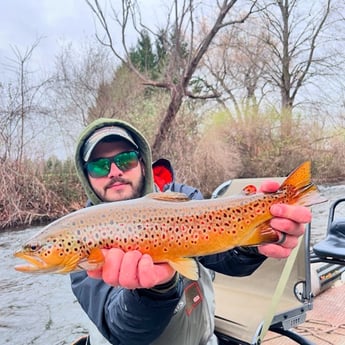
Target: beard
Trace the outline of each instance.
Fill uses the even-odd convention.
[[[140,175],[138,179],[134,181],[132,180],[128,180],[124,178],[120,177],[113,178],[108,184],[104,191],[108,191],[103,195],[98,196],[106,202],[119,201],[135,199],[144,196],[145,184],[146,183],[144,175]],[[123,184],[131,187],[124,190],[125,191],[119,191],[115,193],[111,191],[111,186],[117,183]]]
[[[132,197],[127,198],[127,200],[130,199],[134,199],[139,198],[144,196],[145,184],[145,176],[141,175],[141,177],[137,185],[133,186],[133,190]]]

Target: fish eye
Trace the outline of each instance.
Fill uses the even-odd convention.
[[[39,243],[30,243],[32,244],[28,244],[24,246],[24,249],[29,251],[34,252],[40,249],[41,247]]]

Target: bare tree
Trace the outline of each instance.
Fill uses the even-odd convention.
[[[38,40],[23,52],[16,47],[11,47],[15,58],[8,58],[9,64],[6,66],[14,76],[14,80],[4,82],[1,86],[1,101],[0,117],[2,150],[1,154],[3,159],[11,158],[21,163],[25,155],[25,148],[33,137],[42,129],[34,126],[34,124],[37,119],[37,115],[41,115],[46,113],[46,108],[41,102],[45,91],[50,82],[49,78],[36,81],[34,72],[30,70],[30,62],[34,51],[41,41]]]
[[[217,1],[212,5],[208,5],[202,8],[202,3],[196,4],[191,0],[177,0],[171,1],[170,10],[166,19],[166,33],[173,33],[174,42],[169,53],[169,61],[166,67],[166,73],[161,74],[165,77],[160,80],[153,80],[137,69],[130,59],[127,37],[128,28],[132,25],[138,35],[144,29],[157,36],[163,32],[159,30],[154,30],[143,24],[138,5],[136,1],[125,0],[121,1],[122,8],[118,11],[110,4],[113,21],[120,30],[120,42],[116,40],[111,27],[111,22],[108,18],[106,12],[98,0],[86,0],[98,21],[103,31],[103,36],[97,35],[99,41],[110,48],[116,58],[136,74],[145,85],[166,89],[170,94],[170,100],[163,117],[153,144],[153,153],[158,154],[161,144],[166,141],[172,124],[183,102],[186,97],[204,99],[217,97],[219,94],[195,94],[190,88],[190,83],[202,58],[213,40],[220,30],[228,26],[244,22],[253,13],[256,1],[242,1],[236,9],[237,0],[229,0]],[[197,25],[197,18],[205,10],[208,14],[215,13],[213,23],[201,38]]]
[[[87,124],[90,110],[97,103],[97,98],[103,89],[103,85],[111,79],[114,66],[110,60],[108,50],[101,46],[97,46],[94,41],[85,44],[81,44],[77,47],[70,44],[62,48],[56,57],[55,64],[54,82],[50,90],[49,97],[50,106],[54,115],[54,123],[57,123],[63,136],[65,147],[69,147],[71,142],[73,142],[83,126]],[[101,112],[99,116],[104,115]]]
[[[288,138],[292,133],[293,124],[292,111],[297,104],[297,97],[300,92],[307,84],[311,84],[316,78],[320,81],[323,76],[335,76],[341,60],[344,56],[342,52],[335,48],[340,42],[344,43],[344,39],[341,35],[341,30],[337,34],[335,31],[339,24],[345,25],[342,16],[345,3],[334,0],[326,0],[315,2],[306,2],[295,0],[276,0],[270,5],[264,1],[257,4],[266,6],[259,12],[263,20],[263,24],[267,33],[265,43],[271,52],[271,62],[269,66],[269,74],[267,80],[272,86],[280,90],[282,119],[281,126],[282,137]]]
[[[258,19],[253,16],[246,21],[245,25],[234,25],[224,30],[214,41],[203,58],[202,65],[206,69],[206,73],[212,77],[203,79],[207,88],[218,91],[220,95],[217,99],[221,107],[232,113],[235,118],[239,121],[247,121],[247,115],[254,116],[259,110],[260,104],[269,92],[265,78],[270,60],[270,53],[263,41],[264,34]]]
[[[257,3],[259,9],[256,16],[252,16],[243,27],[234,26],[227,30],[226,34],[220,35],[209,50],[204,61],[208,71],[215,79],[215,87],[221,91],[222,95],[220,99],[225,107],[230,103],[237,114],[241,114],[246,108],[249,98],[255,107],[262,100],[267,101],[263,104],[276,104],[277,96],[280,101],[278,112],[285,113],[288,117],[292,117],[292,110],[303,102],[307,103],[307,98],[300,92],[309,86],[314,88],[314,95],[321,90],[318,97],[325,92],[324,83],[330,86],[338,75],[343,76],[344,56],[344,19],[342,15],[344,7],[344,2],[335,0],[327,0],[307,3],[295,0],[289,0],[277,1],[261,1]],[[316,95],[312,102],[319,104]],[[244,109],[239,106],[244,103]],[[340,88],[340,81],[336,87]]]

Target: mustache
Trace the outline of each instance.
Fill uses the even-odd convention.
[[[120,177],[115,177],[113,178],[109,181],[105,187],[105,188],[109,188],[110,187],[114,184],[117,183],[130,184],[132,183],[128,180]]]

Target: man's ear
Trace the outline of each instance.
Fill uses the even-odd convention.
[[[142,160],[140,160],[141,170],[142,170],[142,174],[145,178],[146,173],[145,168],[145,166]]]

